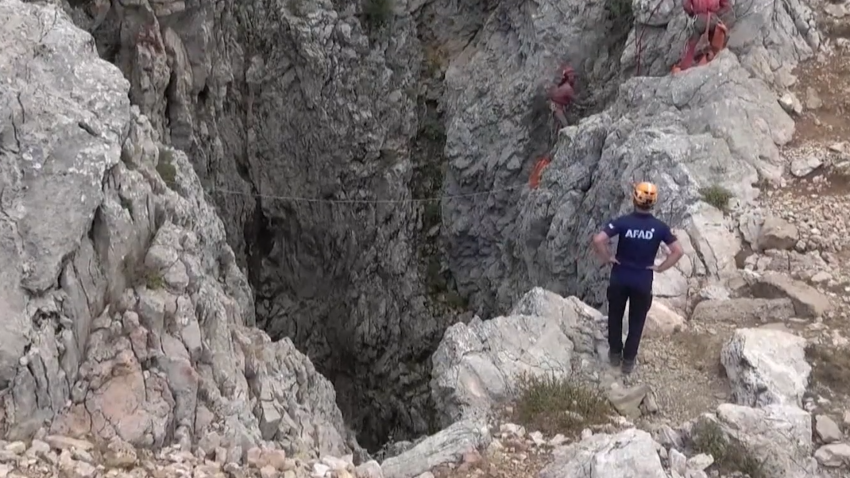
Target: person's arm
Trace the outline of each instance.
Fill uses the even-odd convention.
[[[592,248],[597,257],[604,263],[608,264],[617,262],[616,258],[610,251],[609,245],[610,239],[620,233],[619,220],[613,220],[607,224],[605,228],[594,236],[592,240]]]
[[[724,15],[730,11],[732,7],[730,0],[719,0],[719,7],[717,12],[715,13],[718,15]]]
[[[665,228],[664,234],[662,237],[662,241],[669,247],[670,252],[663,262],[660,265],[652,267],[655,271],[660,273],[670,269],[679,261],[684,254],[684,251],[680,243],[669,228]]]
[[[550,100],[560,105],[567,106],[575,99],[575,93],[573,87],[568,83],[561,83],[561,84],[551,89],[549,95]]]

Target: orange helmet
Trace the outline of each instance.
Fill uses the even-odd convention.
[[[642,182],[634,185],[633,198],[633,202],[635,206],[645,209],[649,209],[657,202],[658,194],[657,188],[654,184],[647,182]]]

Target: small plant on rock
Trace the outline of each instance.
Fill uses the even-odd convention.
[[[517,378],[517,393],[513,420],[527,428],[550,434],[560,433],[573,436],[589,426],[608,423],[615,412],[606,397],[591,385],[574,381],[569,378],[550,375],[535,375],[524,373]]]
[[[363,9],[363,13],[365,20],[370,28],[373,30],[378,30],[390,22],[394,14],[394,4],[393,0],[364,0]]]
[[[692,432],[693,442],[693,448],[696,453],[703,453],[711,455],[715,461],[715,467],[722,473],[731,473],[740,472],[752,478],[769,478],[764,468],[764,463],[749,452],[741,443],[727,436],[721,428],[719,424],[711,420],[703,419],[695,425]]]
[[[155,290],[162,289],[165,285],[163,277],[159,274],[153,271],[147,271],[144,278],[144,284],[148,289]]]
[[[806,350],[806,359],[812,366],[812,385],[824,388],[836,393],[850,394],[850,351],[846,348],[833,348],[820,345],[810,345]]]
[[[634,14],[631,0],[607,0],[605,4],[605,10],[607,11],[609,20],[624,23],[630,23],[634,18]]]
[[[304,15],[305,9],[305,0],[287,0],[287,6],[292,13],[299,17]]]
[[[156,167],[157,172],[169,188],[173,189],[176,184],[176,180],[177,172],[176,168],[173,164],[172,152],[166,149],[160,149],[160,153],[159,160]]]
[[[119,200],[121,205],[123,209],[127,210],[131,216],[133,216],[134,210],[132,200],[123,196],[119,196]]]
[[[728,189],[718,185],[712,185],[712,186],[701,188],[699,192],[705,202],[722,211],[727,211],[729,201],[732,199],[733,195]]]

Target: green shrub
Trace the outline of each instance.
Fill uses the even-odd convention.
[[[699,192],[705,202],[722,211],[727,211],[729,201],[732,199],[733,195],[728,189],[718,185],[712,185],[712,186],[701,188]]]
[[[144,283],[148,289],[155,290],[162,289],[165,285],[164,280],[161,275],[152,271],[148,271],[145,275],[144,279],[145,279]]]
[[[436,201],[431,201],[426,204],[423,211],[424,213],[423,221],[424,227],[427,230],[436,225],[441,224],[441,213],[442,209],[440,203]]]
[[[549,434],[561,433],[568,436],[574,436],[589,426],[608,423],[615,412],[606,397],[593,386],[573,381],[568,378],[557,377],[553,375],[542,375],[522,374],[517,379],[517,394],[513,419],[523,426]]]
[[[447,284],[441,272],[442,268],[440,261],[437,257],[431,257],[426,267],[426,283],[431,294],[438,294],[447,291]]]
[[[453,309],[464,310],[468,307],[468,303],[458,292],[454,291],[449,291],[445,293],[444,298],[446,304]]]
[[[364,0],[363,9],[363,13],[365,20],[370,28],[374,30],[380,29],[387,24],[393,18],[394,12],[394,0]]]
[[[607,0],[605,6],[606,12],[607,10],[609,20],[619,23],[631,23],[633,16],[632,0]]]
[[[287,5],[290,11],[297,16],[303,16],[305,11],[304,6],[305,8],[305,0],[287,0]]]
[[[131,216],[132,218],[134,211],[133,204],[131,200],[123,196],[119,196],[119,200],[121,205],[123,209],[127,210]]]
[[[177,172],[176,168],[173,164],[173,153],[167,149],[160,149],[159,160],[156,167],[157,172],[169,188],[173,189],[176,184],[176,180]]]
[[[704,419],[695,425],[692,431],[694,452],[709,454],[715,459],[714,467],[722,473],[730,473],[741,472],[752,478],[769,478],[761,461],[755,457],[740,443],[728,437],[716,422]]]
[[[850,394],[850,351],[845,347],[828,347],[817,344],[811,344],[805,350],[807,361],[812,365],[811,384],[842,394]]]

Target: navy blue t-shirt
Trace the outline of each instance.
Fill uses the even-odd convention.
[[[650,268],[653,264],[662,240],[667,245],[671,244],[677,240],[668,226],[651,214],[634,212],[615,219],[605,225],[604,232],[610,237],[619,236],[617,251],[615,256],[619,263],[613,265],[611,275],[611,283],[651,291],[654,274]]]

